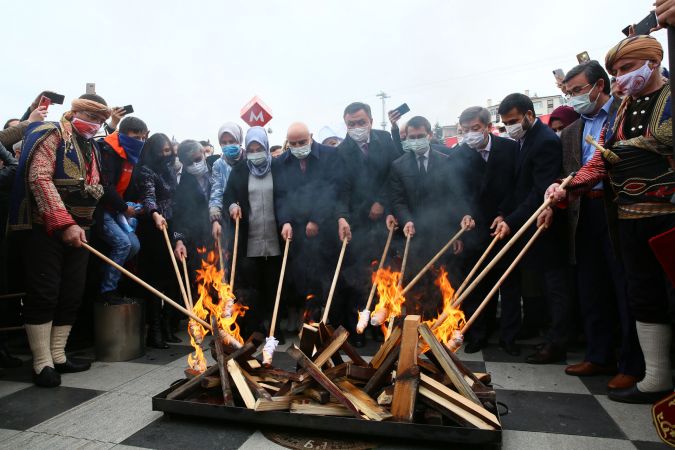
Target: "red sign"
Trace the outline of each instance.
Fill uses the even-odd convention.
[[[240,115],[243,121],[247,123],[250,127],[257,126],[263,126],[269,122],[272,118],[271,110],[262,101],[258,96],[254,96],[242,109]]]
[[[652,414],[655,427],[659,436],[664,442],[672,447],[675,447],[675,392],[655,404],[652,409]]]

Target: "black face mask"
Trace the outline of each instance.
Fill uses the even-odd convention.
[[[172,154],[168,155],[163,155],[160,157],[160,161],[162,165],[169,166],[173,166],[176,156]]]

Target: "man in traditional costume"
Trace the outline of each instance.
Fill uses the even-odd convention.
[[[100,167],[97,144],[92,139],[111,113],[105,101],[97,95],[86,94],[72,102],[71,110],[65,113],[59,122],[35,122],[28,127],[11,198],[9,226],[11,231],[26,230],[27,235],[25,256],[26,268],[26,296],[23,310],[26,331],[33,356],[33,381],[37,386],[54,387],[61,383],[60,374],[88,370],[90,365],[75,362],[66,358],[65,347],[81,301],[85,285],[88,251],[81,246],[86,240],[86,230],[91,224],[95,207],[104,191],[100,183]]]

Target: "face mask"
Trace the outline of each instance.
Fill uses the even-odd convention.
[[[122,133],[119,133],[119,142],[125,151],[128,161],[135,165],[137,163],[144,145],[144,141],[130,137]]]
[[[481,131],[472,131],[465,134],[464,137],[463,142],[467,144],[470,148],[476,149],[482,146],[486,142],[486,138],[485,134]]]
[[[430,146],[428,138],[422,138],[418,139],[408,139],[402,143],[405,151],[412,151],[418,156],[422,155],[428,151]]]
[[[299,147],[290,147],[290,151],[296,158],[301,160],[306,158],[307,157],[308,157],[311,152],[311,146],[312,145],[308,144],[307,145]]]
[[[100,128],[101,124],[89,122],[78,118],[73,118],[71,123],[78,134],[86,139],[90,139],[94,137]]]
[[[348,130],[349,136],[355,141],[360,144],[366,143],[370,134],[370,129],[366,127],[362,127],[358,128],[352,128]]]
[[[506,130],[510,137],[515,140],[519,140],[523,138],[526,132],[526,130],[522,123],[515,123],[517,124],[510,125],[506,125]]]
[[[208,173],[208,167],[204,158],[201,161],[193,163],[186,167],[186,171],[190,174],[194,176],[199,177],[203,176]]]
[[[175,160],[175,156],[172,154],[168,155],[162,155],[160,156],[160,160],[161,164],[172,167],[173,168]]]
[[[235,144],[230,144],[232,145],[225,145],[221,147],[222,151],[222,154],[224,158],[234,159],[238,157],[240,154],[241,150],[240,146]]]
[[[247,153],[246,158],[253,164],[257,166],[261,166],[261,165],[265,164],[266,160],[267,160],[267,156],[265,152],[258,152],[254,153]]]
[[[637,96],[645,87],[653,71],[654,70],[649,68],[648,62],[647,60],[643,66],[633,71],[615,78],[617,83],[618,83],[621,90],[624,94],[632,96]]]
[[[596,106],[599,94],[594,101],[590,101],[590,95],[595,85],[594,83],[592,90],[587,93],[572,97],[567,100],[567,105],[572,107],[577,113],[582,114],[589,114],[593,112]]]

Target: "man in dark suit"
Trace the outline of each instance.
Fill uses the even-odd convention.
[[[348,136],[337,148],[341,166],[340,185],[337,208],[338,226],[338,233],[340,240],[346,238],[351,240],[343,266],[343,279],[340,283],[341,291],[339,295],[347,299],[344,325],[349,331],[355,345],[359,346],[363,345],[363,335],[359,335],[354,332],[358,313],[365,305],[369,291],[371,270],[370,263],[378,258],[386,240],[385,211],[389,204],[387,188],[390,164],[402,153],[396,149],[388,132],[372,129],[373,120],[370,108],[367,104],[356,102],[347,106],[343,115],[348,131]],[[389,217],[389,226],[393,226],[391,222],[394,217]]]
[[[517,231],[541,205],[544,193],[552,181],[557,179],[561,171],[562,155],[560,140],[550,128],[537,119],[531,98],[517,92],[506,97],[500,104],[498,111],[511,138],[517,141],[519,148],[516,156],[515,169],[515,180],[510,196],[504,204],[505,216],[498,217],[492,225],[497,227],[495,233],[502,239]],[[520,267],[537,272],[541,278],[548,305],[551,321],[546,344],[525,360],[529,363],[546,364],[565,360],[570,304],[569,276],[564,231],[561,227],[564,217],[557,216],[547,231],[541,235],[521,261]],[[536,230],[534,225],[523,236],[517,246],[520,250]]]
[[[406,125],[406,139],[403,143],[404,155],[392,162],[390,174],[390,192],[392,211],[398,223],[403,224],[403,234],[417,237],[411,246],[405,277],[409,281],[434,256],[464,222],[468,228],[473,228],[473,221],[469,214],[469,204],[468,197],[471,193],[463,186],[461,174],[451,162],[449,157],[431,148],[430,140],[433,135],[429,121],[423,117],[417,116],[410,119]],[[436,296],[437,289],[433,287],[433,276],[429,277],[421,284],[420,297],[426,299]],[[424,302],[422,313],[427,320],[435,317],[435,305],[431,302]],[[463,243],[458,240],[454,243],[453,254],[462,253]],[[453,263],[447,254],[437,265],[447,267]],[[407,301],[407,312],[411,314],[411,299],[418,296],[413,293]],[[428,292],[431,287],[433,292]]]
[[[288,289],[284,299],[288,299],[287,306],[290,312],[292,308],[304,308],[306,299],[315,298],[317,302],[307,302],[307,308],[315,321],[319,321],[317,304],[326,297],[327,291],[326,286],[331,280],[325,275],[330,273],[334,259],[330,257],[335,254],[335,221],[334,208],[338,182],[338,156],[335,148],[322,145],[314,141],[307,126],[302,123],[294,123],[289,128],[287,134],[288,151],[277,158],[276,188],[273,195],[277,220],[281,228],[282,238],[292,240],[289,250],[288,268],[286,277]],[[290,332],[297,322],[287,325]],[[296,315],[289,314],[290,319]],[[338,307],[331,311],[339,311]]]
[[[496,217],[505,215],[503,208],[509,194],[513,188],[516,158],[519,148],[515,141],[491,134],[491,117],[489,111],[482,107],[477,106],[468,108],[461,113],[459,121],[464,137],[463,142],[455,150],[455,158],[461,162],[462,177],[466,179],[473,194],[473,204],[471,208],[476,224],[476,230],[467,239],[465,275],[473,267],[492,240],[490,226]],[[500,346],[508,353],[515,356],[520,355],[520,350],[515,341],[520,324],[520,292],[518,280],[519,274],[517,273],[506,279],[500,288],[501,307],[500,336]],[[492,298],[488,308],[473,325],[465,338],[465,353],[475,353],[487,345],[489,322],[496,316],[497,298]],[[504,261],[481,282],[464,303],[465,315],[471,316],[507,267],[508,262]],[[496,255],[502,245],[498,245],[491,256]]]
[[[579,298],[587,343],[587,348],[584,362],[566,367],[566,374],[578,376],[587,376],[617,373],[614,332],[617,312],[621,330],[621,347],[618,360],[618,373],[608,384],[608,389],[625,389],[633,386],[644,374],[644,359],[639,345],[634,319],[629,310],[623,265],[612,243],[610,234],[615,231],[618,218],[615,204],[609,198],[605,201],[604,186],[602,182],[581,197],[570,201],[568,208],[569,254],[571,263],[575,264]],[[603,128],[611,129],[621,100],[610,96],[609,76],[597,61],[589,61],[570,69],[563,82],[570,96],[568,102],[582,116],[563,131],[561,136],[563,155],[563,175],[577,171],[590,160],[596,149],[583,140],[588,135],[600,142]]]

